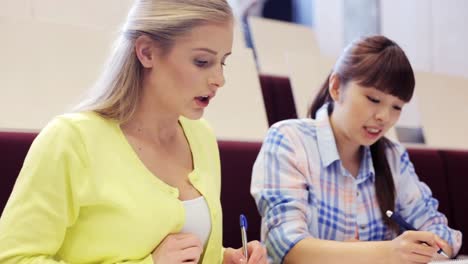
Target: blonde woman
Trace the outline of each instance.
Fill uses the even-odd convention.
[[[132,8],[107,67],[91,96],[80,105],[78,111],[57,117],[43,129],[32,145],[10,198],[0,219],[0,263],[262,263],[266,263],[265,249],[256,241],[248,243],[249,258],[246,262],[240,249],[222,249],[222,215],[220,201],[220,164],[216,140],[210,128],[201,118],[205,109],[224,83],[223,67],[227,57],[231,52],[233,33],[233,21],[231,9],[225,0],[139,0]]]

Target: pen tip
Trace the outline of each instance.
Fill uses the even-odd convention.
[[[387,216],[390,217],[393,215],[393,212],[389,210],[387,210],[386,213]]]
[[[240,226],[243,227],[247,228],[247,221],[246,217],[242,214],[240,216]]]
[[[444,251],[440,250],[441,251],[440,254],[445,257],[448,258],[450,258]]]

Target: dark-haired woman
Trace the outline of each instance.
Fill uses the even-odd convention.
[[[461,244],[461,233],[448,227],[446,217],[437,211],[438,203],[432,196],[429,187],[419,180],[403,146],[384,137],[385,133],[396,123],[405,104],[411,100],[415,84],[413,70],[404,52],[396,43],[383,36],[372,36],[354,41],[345,49],[312,105],[309,114],[312,119],[289,120],[280,122],[271,127],[254,166],[251,191],[262,217],[262,238],[273,263],[360,263],[427,263],[438,256],[437,252],[440,247],[448,256],[455,256]],[[420,231],[407,231],[400,234],[398,226],[388,220],[385,213],[388,209],[395,212]],[[359,243],[342,243],[346,241],[366,241]]]

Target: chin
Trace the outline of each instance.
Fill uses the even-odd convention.
[[[195,111],[197,112],[184,113],[181,115],[188,119],[193,120],[197,120],[203,117],[204,111]]]
[[[370,146],[374,144],[380,139],[382,138],[380,136],[379,138],[371,140],[369,139],[363,140],[361,145],[366,146]]]
[[[373,135],[371,136],[365,133],[360,135],[358,140],[362,144],[360,145],[366,146],[370,146],[374,144],[380,139],[383,137],[383,133],[381,131],[381,133],[377,135]]]

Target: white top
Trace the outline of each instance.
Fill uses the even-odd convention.
[[[182,201],[185,209],[185,224],[181,231],[183,233],[190,233],[195,234],[205,246],[211,231],[211,225],[210,214],[208,206],[204,197],[201,196],[191,200]]]

